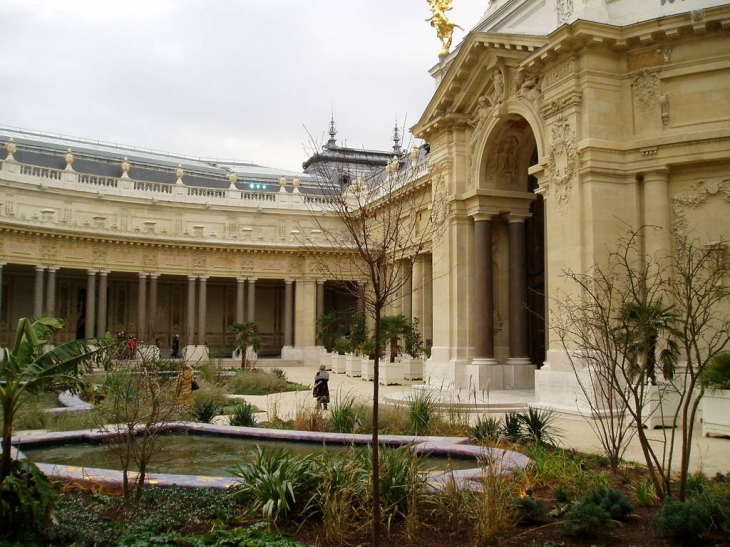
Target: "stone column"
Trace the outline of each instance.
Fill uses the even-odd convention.
[[[109,270],[99,270],[99,288],[98,309],[96,325],[96,336],[100,338],[105,336],[107,327],[107,316],[108,302],[107,287]]]
[[[96,283],[96,277],[97,270],[91,269],[87,271],[87,289],[86,302],[85,325],[85,338],[91,338],[94,336],[95,320],[95,311],[96,303],[95,299]]]
[[[159,273],[150,273],[150,289],[148,309],[149,311],[148,315],[149,321],[150,338],[149,343],[153,344],[155,340],[158,327],[158,280],[161,274]]]
[[[255,322],[255,283],[257,280],[257,278],[248,278],[248,300],[247,321],[251,322]]]
[[[197,276],[189,275],[188,280],[187,306],[186,323],[186,336],[185,345],[195,345],[195,298],[196,294],[195,287]]]
[[[325,280],[320,279],[316,281],[316,294],[315,317],[315,333],[316,331],[316,321],[324,312],[324,286]],[[316,342],[317,345],[323,345],[323,342],[320,336],[317,333]]]
[[[411,277],[412,281],[412,290],[411,317],[418,319],[420,327],[423,323],[423,269],[423,255],[418,255],[415,260]]]
[[[508,218],[509,224],[509,337],[510,355],[507,361],[508,364],[531,364],[528,356],[527,315],[527,278],[525,228],[525,220],[531,215],[510,213]]]
[[[2,302],[2,267],[8,263],[5,262],[0,262],[0,317],[2,317],[2,306],[1,308]]]
[[[665,168],[643,174],[643,195],[644,223],[647,227],[644,232],[646,254],[651,257],[660,259],[671,255],[671,235],[670,231],[671,223],[670,217],[671,207],[668,187],[670,168]]]
[[[44,276],[45,266],[36,266],[35,269],[36,273],[35,276],[34,303],[33,314],[36,319],[41,317],[43,313],[43,302],[44,280]]]
[[[402,302],[402,312],[405,317],[409,319],[415,316],[415,304],[414,299],[418,297],[420,294],[418,290],[420,286],[418,280],[415,276],[415,262],[411,268],[408,261],[403,261],[404,265],[403,271],[403,275],[406,276],[404,280],[404,284],[402,288],[403,295]]]
[[[358,296],[357,309],[359,313],[365,313],[366,308],[365,293],[366,287],[366,283],[362,281],[358,281]]]
[[[284,346],[292,346],[293,344],[292,328],[293,310],[293,287],[294,279],[285,279],[284,322]]]
[[[296,285],[294,293],[294,308],[296,312],[294,318],[294,346],[299,349],[305,352],[299,358],[305,357],[307,350],[311,352],[312,359],[316,359],[319,351],[315,346],[320,343],[316,340],[316,320],[315,322],[318,295],[317,290],[322,286],[319,281],[301,279],[296,281]]]
[[[198,345],[205,346],[206,344],[207,330],[206,320],[207,310],[207,280],[209,276],[199,276],[199,294],[198,321]]]
[[[428,340],[433,341],[433,275],[432,254],[425,254],[424,264],[423,305],[423,311],[422,334],[425,343]]]
[[[138,344],[142,344],[143,341],[147,342],[146,320],[147,318],[147,273],[141,272],[138,275],[139,279],[138,288],[137,317],[137,329],[136,336],[138,340]]]
[[[244,314],[245,278],[243,277],[236,277],[237,284],[236,303],[235,322],[240,324],[244,322]]]
[[[45,306],[45,314],[50,317],[55,317],[56,313],[55,306],[56,278],[56,271],[60,268],[56,266],[50,266],[48,270]]]
[[[474,259],[474,282],[472,322],[473,326],[475,364],[496,364],[494,357],[494,306],[493,285],[492,224],[493,214],[478,214],[474,216],[475,236]]]

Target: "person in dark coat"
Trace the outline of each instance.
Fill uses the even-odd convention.
[[[180,335],[176,334],[175,335],[172,342],[172,349],[171,358],[174,359],[179,359],[180,357],[180,341],[179,336]]]
[[[317,402],[317,410],[323,407],[326,411],[330,400],[330,396],[328,387],[329,373],[325,370],[325,366],[321,365],[315,376],[314,381],[313,396]]]

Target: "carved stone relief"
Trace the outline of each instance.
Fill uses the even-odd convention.
[[[527,100],[537,104],[539,104],[541,93],[539,77],[536,76],[528,72],[520,72],[517,76],[515,83],[515,96],[518,98]]]
[[[578,65],[577,57],[572,57],[558,64],[546,71],[541,83],[547,86],[551,85],[564,79],[565,78],[574,74]]]
[[[288,270],[290,274],[297,275],[302,275],[304,272],[304,261],[303,257],[292,257],[289,261],[289,266]]]
[[[696,209],[707,202],[708,199],[716,197],[730,203],[730,178],[721,180],[699,181],[688,188],[683,192],[679,193],[672,198],[673,206],[673,228],[676,233],[686,235],[688,227],[688,222],[686,214],[686,209]]]
[[[158,264],[158,257],[157,253],[151,252],[147,252],[142,255],[142,262],[143,268],[147,271],[156,269]]]
[[[56,259],[58,253],[58,249],[56,241],[42,241],[40,244],[40,254],[42,259],[45,264]]]
[[[551,127],[552,141],[547,156],[547,171],[550,190],[559,207],[568,204],[572,186],[572,182],[578,159],[578,150],[575,135],[566,119],[559,113],[556,123]]]
[[[639,111],[644,114],[649,114],[654,112],[659,102],[659,77],[656,72],[649,70],[642,70],[632,76],[632,90],[635,104],[637,105]]]
[[[496,105],[501,105],[504,100],[504,76],[501,68],[496,68],[493,73],[493,103]]]
[[[207,269],[207,260],[205,256],[201,255],[196,255],[191,258],[191,265],[194,270],[198,271],[202,271]]]
[[[253,256],[247,254],[241,257],[239,267],[241,271],[253,271],[255,266],[254,260]]]
[[[433,231],[433,236],[434,242],[440,242],[445,230],[446,220],[448,216],[449,208],[448,198],[449,194],[445,182],[441,179],[437,178],[433,180],[434,189],[431,215]]]
[[[556,6],[557,18],[558,24],[568,23],[573,13],[574,9],[574,0],[556,0]]]
[[[108,251],[106,247],[100,245],[96,245],[91,247],[91,259],[93,264],[106,264],[108,260]]]

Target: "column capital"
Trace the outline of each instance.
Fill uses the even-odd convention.
[[[60,268],[60,266],[48,266],[48,268],[47,268],[49,272],[55,272],[59,270]]]
[[[149,274],[145,272],[139,272],[138,275],[139,278],[142,279],[146,279]]]
[[[0,268],[1,268],[6,265],[7,265],[7,262],[0,261]]]
[[[490,221],[500,214],[495,211],[475,211],[477,212],[469,213],[469,216],[475,221],[473,222]]]
[[[324,285],[324,284],[326,281],[326,279],[317,279],[316,282],[319,285]]]
[[[259,279],[257,278],[247,278],[247,281],[250,283],[254,283]]]
[[[157,272],[153,272],[155,273],[149,273],[150,278],[153,279],[158,279],[161,275],[161,273]]]
[[[46,268],[46,266],[42,265],[36,265],[35,268],[36,272],[41,272],[45,270]]]
[[[197,280],[198,276],[196,275],[187,275],[188,281],[193,281]]]
[[[656,168],[639,173],[643,178],[645,182],[649,179],[650,180],[660,180],[667,181],[669,177],[670,173],[670,167],[665,165],[661,166],[657,166]]]
[[[296,281],[295,280],[294,278],[288,278],[284,280],[285,282],[285,284],[292,284]]]
[[[529,218],[533,216],[531,213],[521,212],[509,212],[506,216],[509,223],[522,223]]]
[[[208,281],[207,280],[211,277],[208,275],[202,275],[197,277],[202,282]]]
[[[88,269],[87,271],[87,275],[90,276],[94,276],[100,271],[97,269]]]
[[[238,283],[244,283],[246,280],[246,278],[244,277],[236,277],[237,284]]]
[[[106,276],[112,271],[110,270],[99,270],[100,277],[101,276]]]

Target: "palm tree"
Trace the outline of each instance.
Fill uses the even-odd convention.
[[[2,408],[2,454],[0,462],[0,485],[12,471],[11,442],[14,419],[19,409],[28,399],[28,395],[56,382],[62,383],[68,390],[77,391],[83,386],[82,380],[77,376],[80,366],[90,364],[94,357],[101,355],[117,343],[113,338],[75,340],[49,348],[46,344],[50,342],[53,334],[64,326],[64,320],[56,318],[44,317],[34,321],[26,318],[19,319],[13,345],[6,348],[0,347],[0,378],[4,383],[0,388],[0,404]]]
[[[387,316],[381,318],[381,329],[383,339],[390,341],[390,363],[395,362],[398,352],[398,338],[407,334],[410,330],[410,322],[404,315],[400,314],[395,316]]]
[[[258,352],[262,346],[258,334],[259,332],[257,322],[252,322],[236,323],[232,324],[227,331],[231,334],[230,342],[234,351],[241,351],[241,368],[244,369],[248,368],[247,353],[248,348],[252,347],[254,351]]]
[[[317,333],[327,351],[331,352],[335,342],[342,328],[340,316],[335,312],[331,312],[331,313],[319,315],[316,320]]]
[[[680,334],[676,329],[675,324],[678,318],[673,305],[665,305],[661,297],[656,300],[644,302],[634,302],[626,304],[622,310],[623,324],[627,334],[631,339],[629,361],[635,369],[635,373],[649,380],[652,384],[656,385],[656,365],[660,364],[663,375],[672,379],[680,351],[675,339]],[[659,341],[663,338],[666,346],[658,352]]]

